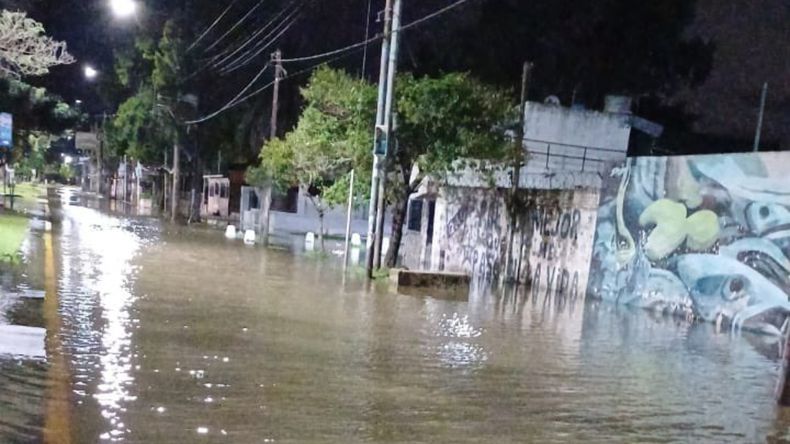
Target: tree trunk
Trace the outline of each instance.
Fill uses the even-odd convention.
[[[388,268],[394,268],[397,264],[403,233],[403,226],[405,222],[408,206],[409,198],[413,190],[407,185],[399,196],[393,211],[392,220],[390,245],[385,258],[385,266]]]

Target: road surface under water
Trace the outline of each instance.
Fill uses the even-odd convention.
[[[758,336],[717,333],[712,326],[652,316],[591,301],[571,301],[513,292],[478,292],[465,301],[392,294],[384,288],[369,288],[361,277],[343,277],[335,260],[323,261],[285,251],[249,247],[222,239],[220,233],[177,229],[157,221],[113,215],[80,204],[64,192],[61,205],[51,206],[57,221],[52,234],[35,232],[26,246],[27,266],[3,273],[0,323],[16,323],[46,328],[46,358],[0,356],[0,442],[224,442],[233,443],[476,442],[780,442],[787,437],[790,414],[774,405],[774,393],[778,370],[778,344]],[[45,290],[47,301],[22,300],[17,297],[28,289]]]

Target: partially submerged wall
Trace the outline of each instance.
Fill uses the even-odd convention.
[[[605,176],[601,197],[588,293],[604,300],[661,311],[691,315],[704,320],[776,334],[784,328],[790,312],[790,259],[790,177],[786,171],[790,161],[790,152],[635,158]]]
[[[517,231],[514,237],[515,262],[520,282],[532,282],[534,291],[581,296],[586,286],[597,210],[598,196],[597,190],[578,189],[574,190],[519,190],[519,200],[523,207],[518,213]],[[505,201],[508,191],[477,188],[452,187],[443,189],[437,202],[436,217],[431,263],[435,269],[469,273],[476,279],[496,281],[504,270],[508,227],[507,207]]]

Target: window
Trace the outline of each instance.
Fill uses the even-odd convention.
[[[229,196],[229,185],[225,183],[222,183],[220,189],[220,197],[223,198],[228,198]]]
[[[412,200],[409,202],[408,217],[408,221],[407,226],[409,231],[420,231],[421,229],[423,202],[422,200]]]
[[[260,209],[260,199],[257,192],[253,189],[251,189],[249,193],[249,209],[252,210],[256,210]]]

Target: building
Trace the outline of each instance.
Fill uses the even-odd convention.
[[[493,175],[494,186],[480,171],[467,168],[450,174],[440,182],[427,178],[410,200],[400,261],[407,268],[467,272],[477,279],[496,280],[501,276],[509,247],[513,252],[513,276],[521,281],[537,280],[538,286],[553,285],[582,292],[586,285],[589,254],[592,246],[599,190],[608,165],[626,159],[635,118],[629,111],[630,100],[619,97],[609,97],[604,111],[562,107],[554,102],[542,103],[528,102],[525,108],[525,128],[523,146],[529,161],[521,170],[517,193],[516,228],[512,245],[508,246],[509,221],[507,201],[510,195],[512,168],[501,167]],[[639,119],[638,127],[649,127],[643,119]]]

